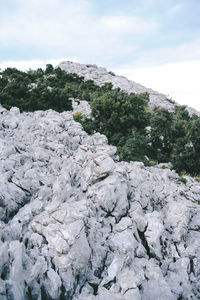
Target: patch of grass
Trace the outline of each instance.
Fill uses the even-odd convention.
[[[168,168],[164,165],[162,165],[162,169],[166,169]]]
[[[149,166],[153,166],[157,165],[157,162],[154,160],[149,160]]]
[[[199,182],[200,182],[200,176],[195,176],[194,179]]]
[[[187,179],[182,176],[181,175],[178,179],[178,181],[179,181],[185,184],[187,183]]]
[[[73,117],[74,121],[79,122],[81,122],[83,118],[83,116],[81,112],[76,112],[78,113],[73,114]]]

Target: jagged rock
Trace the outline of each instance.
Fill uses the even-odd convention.
[[[98,133],[89,137],[73,119],[73,112],[58,113],[50,110],[45,112],[21,113],[14,107],[9,112],[1,108],[0,131],[0,288],[0,299],[27,300],[57,299],[90,300],[128,300],[157,299],[161,300],[178,299],[200,299],[200,261],[199,256],[200,234],[200,183],[189,177],[186,184],[179,182],[175,172],[161,166],[147,167],[137,162],[117,162],[115,155],[116,148],[108,145],[106,137]]]
[[[170,111],[174,110],[175,105],[180,105],[167,98],[167,96],[151,89],[145,87],[140,84],[130,80],[123,76],[118,76],[111,72],[108,72],[106,68],[98,67],[97,65],[76,63],[68,61],[63,61],[57,66],[69,73],[75,73],[85,78],[85,80],[93,80],[96,84],[101,86],[108,82],[112,83],[114,88],[119,88],[126,92],[131,93],[141,93],[148,92],[150,96],[149,106],[152,108],[156,106],[161,107]],[[190,107],[186,107],[190,115],[195,114],[200,116],[200,112]],[[84,114],[88,115],[89,111],[87,107],[85,107],[83,102],[83,109],[81,104],[79,105],[80,109],[78,110]]]
[[[72,102],[73,112],[74,114],[78,113],[82,113],[82,115],[84,115],[88,117],[90,117],[91,113],[91,109],[89,103],[87,101],[83,100],[79,100],[79,99],[77,100],[72,98]]]

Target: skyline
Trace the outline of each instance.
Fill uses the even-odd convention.
[[[200,110],[200,87],[197,81],[200,74],[200,22],[199,18],[200,8],[200,1],[194,0],[170,0],[166,3],[160,0],[127,0],[122,3],[118,0],[97,1],[85,0],[78,0],[74,1],[68,0],[10,0],[9,2],[2,0],[0,15],[0,68],[10,66],[22,69],[36,68],[50,62],[55,65],[64,60],[70,60],[75,62],[97,64],[126,77],[145,86],[166,94],[178,103],[188,105]]]

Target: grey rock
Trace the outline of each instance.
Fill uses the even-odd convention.
[[[101,86],[109,82],[113,84],[113,88],[119,88],[124,91],[130,93],[142,93],[146,92],[150,94],[150,99],[149,104],[150,108],[157,107],[161,107],[169,111],[173,111],[175,106],[179,104],[167,98],[167,96],[151,89],[145,87],[140,84],[130,80],[123,76],[114,75],[112,72],[109,72],[104,68],[89,64],[84,64],[76,63],[68,61],[63,61],[57,66],[64,70],[68,73],[75,73],[85,78],[85,80],[93,80],[96,84]],[[196,114],[196,115],[200,116],[200,112],[190,107],[186,107],[190,115]],[[89,113],[89,109],[82,108],[80,104],[80,108],[79,111],[86,115],[90,114]],[[77,108],[74,106],[75,110]]]
[[[91,109],[89,103],[87,101],[83,100],[76,99],[72,98],[72,102],[73,112],[74,114],[79,113],[80,113],[85,116],[90,117],[91,113]]]
[[[73,120],[73,112],[57,113],[51,110],[45,112],[21,113],[14,108],[9,111],[2,109],[0,124],[12,124],[16,121],[17,126],[8,125],[0,128],[0,299],[32,299],[36,300],[49,299],[98,300],[123,299],[127,300],[156,299],[200,299],[200,261],[199,256],[200,234],[200,183],[189,177],[186,184],[179,183],[177,174],[166,166],[145,167],[141,162],[118,162],[115,155],[116,148],[108,144],[106,137],[98,133],[88,136],[79,124]]]

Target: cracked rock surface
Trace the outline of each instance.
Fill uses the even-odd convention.
[[[106,137],[97,133],[89,137],[82,129],[81,125],[73,121],[72,112],[57,113],[51,110],[20,114],[18,108],[13,108],[9,111],[1,110],[0,123],[0,300],[41,300],[45,299],[56,300],[63,299],[74,300],[151,300],[200,299],[200,184],[188,176],[186,184],[179,182],[177,174],[162,164],[154,167],[145,167],[142,163],[134,162],[128,163],[115,161],[115,147],[108,145]]]
[[[63,61],[57,66],[69,73],[75,73],[79,75],[79,76],[83,76],[86,80],[93,80],[95,84],[102,86],[103,85],[108,82],[111,82],[114,88],[119,88],[124,91],[130,93],[140,93],[149,92],[149,105],[151,108],[155,107],[161,107],[169,111],[173,111],[175,106],[179,104],[169,100],[166,95],[145,87],[140,84],[133,81],[129,80],[125,77],[116,75],[112,72],[108,72],[107,69],[93,64],[84,64],[76,63],[68,61]],[[190,107],[186,107],[190,115],[195,114],[200,117],[200,113],[194,109]]]

